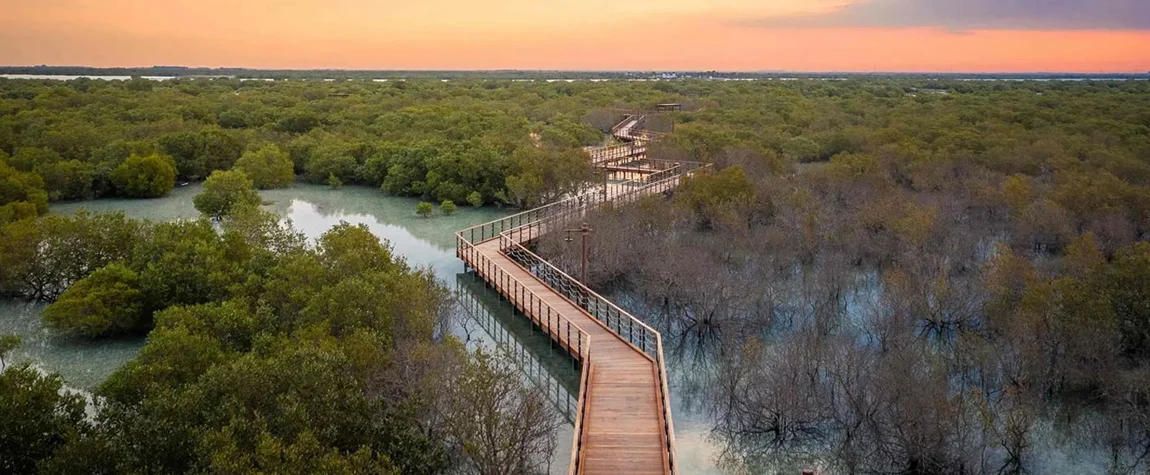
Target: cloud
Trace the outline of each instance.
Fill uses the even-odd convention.
[[[842,27],[914,28],[919,27],[936,27],[957,31],[980,30],[1150,30],[1150,0],[857,0],[831,12],[737,20],[737,24],[744,26],[773,28],[790,27],[800,28],[819,27],[837,28]]]

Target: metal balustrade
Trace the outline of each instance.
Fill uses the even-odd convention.
[[[610,185],[553,203],[457,232],[457,255],[484,277],[486,281],[568,350],[582,365],[581,379],[570,470],[572,474],[579,473],[583,446],[587,398],[585,393],[593,377],[593,364],[590,359],[591,337],[501,269],[477,249],[476,245],[497,239],[499,252],[558,294],[600,322],[617,336],[654,360],[657,366],[659,395],[662,407],[661,419],[670,473],[676,473],[674,431],[661,335],[655,330],[527,248],[525,244],[549,232],[560,230],[574,221],[585,220],[588,213],[605,207],[634,202],[649,196],[664,194],[677,187],[683,178],[707,168],[708,164],[643,159],[637,164],[624,167],[604,167],[605,171],[623,179],[622,183]],[[613,132],[623,131],[628,138],[633,137],[626,125],[639,122],[632,116],[617,125]]]
[[[590,336],[572,323],[501,269],[470,243],[463,247],[462,257],[472,268],[480,272],[488,282],[496,283],[493,287],[502,296],[511,301],[517,310],[529,316],[541,329],[562,346],[580,363],[584,363],[590,353]]]

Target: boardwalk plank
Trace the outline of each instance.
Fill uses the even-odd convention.
[[[570,208],[551,208],[546,211],[536,210],[469,230],[473,239],[478,228],[481,242],[467,242],[460,232],[460,257],[486,281],[509,299],[513,305],[541,327],[554,340],[578,358],[583,350],[591,348],[584,366],[591,378],[581,386],[582,416],[582,448],[579,457],[582,474],[671,474],[673,435],[668,439],[671,421],[664,418],[664,382],[660,380],[657,360],[616,333],[505,255],[501,247],[510,239],[522,243],[559,229],[565,221],[538,221],[547,213]],[[612,132],[627,145],[587,148],[593,164],[605,170],[605,180],[625,180],[621,183],[605,183],[602,198],[615,204],[632,202],[646,195],[662,193],[678,185],[682,173],[681,162],[646,163],[646,143],[654,137],[639,129],[646,118],[642,115],[628,115]],[[576,209],[564,217],[571,220],[580,216],[597,196],[581,195],[563,205]],[[624,317],[621,333],[631,336],[635,326]],[[590,338],[590,344],[580,338],[580,330]],[[524,227],[531,220],[538,224]]]
[[[664,473],[664,441],[660,425],[662,408],[654,361],[607,329],[597,320],[538,280],[531,274],[502,254],[498,239],[476,245],[482,255],[522,287],[546,302],[564,318],[589,335],[593,344],[589,360],[596,365],[595,380],[587,392],[590,402],[586,417],[584,467],[583,474],[623,474]],[[529,304],[513,294],[509,300],[520,306]],[[482,276],[490,282],[485,269],[478,269]],[[539,315],[528,315],[537,320]]]

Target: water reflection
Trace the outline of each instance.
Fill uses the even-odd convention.
[[[780,304],[758,317],[769,323],[759,332],[738,331],[748,326],[735,315],[717,323],[718,328],[699,330],[698,321],[674,304],[648,301],[641,295],[618,289],[609,298],[663,333],[679,457],[686,473],[797,474],[810,467],[825,473],[1011,473],[1012,466],[1033,474],[1106,473],[1114,469],[1104,442],[1099,441],[1114,421],[1078,408],[1046,406],[1048,412],[1033,414],[1017,464],[1010,465],[1011,456],[1001,449],[1003,420],[980,421],[978,417],[1004,413],[1014,418],[1020,412],[1000,409],[1001,397],[950,394],[946,377],[931,379],[932,371],[908,362],[920,361],[878,342],[875,325],[892,311],[885,307],[882,281],[874,274],[861,274],[829,297],[803,294],[785,282],[778,282]],[[939,357],[948,353],[948,332],[915,327],[909,340],[928,355]],[[939,445],[920,457],[915,451],[940,440]],[[821,312],[834,316],[821,322],[817,317]],[[878,428],[881,433],[867,433],[870,427]],[[890,431],[910,431],[906,436]],[[946,458],[929,458],[942,453]]]
[[[372,232],[390,242],[396,255],[404,257],[411,266],[430,268],[440,280],[458,291],[462,310],[454,321],[453,332],[473,347],[502,345],[523,369],[526,377],[543,388],[564,418],[572,419],[579,374],[573,362],[562,350],[552,349],[550,339],[533,329],[531,324],[472,274],[462,274],[463,264],[454,256],[454,231],[504,216],[498,209],[461,207],[455,216],[418,217],[413,211],[418,200],[386,196],[374,189],[353,187],[333,190],[323,186],[297,185],[289,189],[261,191],[267,209],[291,221],[294,227],[313,240],[340,222],[366,225]],[[668,367],[679,464],[682,473],[703,474],[725,473],[716,466],[722,444],[712,438],[713,394],[708,387],[715,382],[717,356],[723,347],[715,336],[701,336],[686,329],[667,329]],[[10,302],[0,305],[0,332],[14,332],[24,337],[25,345],[16,356],[62,374],[70,385],[83,388],[94,388],[123,363],[133,358],[143,344],[143,339],[93,343],[56,338],[41,325],[39,315],[42,305]],[[68,214],[83,210],[95,212],[121,211],[133,218],[161,221],[198,218],[191,199],[202,190],[198,184],[174,189],[168,197],[150,200],[109,199],[52,205],[52,213]],[[554,473],[565,473],[569,457],[572,425],[567,425],[560,435],[553,465]],[[661,313],[623,295],[622,305],[641,316],[657,316]]]
[[[472,273],[461,273],[456,275],[456,294],[461,306],[466,313],[460,326],[464,329],[463,339],[468,343],[501,348],[518,363],[527,378],[546,391],[553,405],[570,423],[574,422],[580,374],[577,362],[554,344],[551,338],[541,332],[526,318],[516,313],[510,303],[502,300],[497,293],[486,287],[482,279]]]
[[[99,384],[118,367],[135,356],[144,343],[138,338],[92,342],[55,335],[51,330],[43,326],[40,315],[45,304],[19,301],[0,300],[0,334],[15,334],[21,337],[22,344],[5,363],[16,364],[28,361],[45,370],[60,373],[70,387],[91,389]]]
[[[550,474],[566,474],[570,459],[570,449],[573,436],[573,424],[576,411],[580,372],[578,365],[562,348],[556,347],[550,337],[540,331],[526,318],[516,312],[513,306],[503,299],[474,273],[458,273],[456,277],[456,293],[463,311],[458,326],[462,338],[470,347],[483,346],[513,359],[529,382],[542,390],[565,422],[561,427],[552,461]]]
[[[405,258],[413,266],[429,268],[445,283],[453,282],[462,265],[454,256],[454,231],[504,216],[504,211],[488,208],[478,209],[463,207],[453,216],[418,217],[413,211],[418,200],[387,196],[371,188],[351,187],[335,190],[322,186],[300,184],[288,189],[262,191],[261,195],[268,204],[265,208],[291,221],[296,228],[313,240],[341,221],[366,225],[373,233],[391,242],[396,254]],[[90,342],[59,337],[43,326],[39,317],[44,304],[2,301],[0,305],[0,333],[15,333],[22,338],[24,345],[13,354],[13,362],[31,361],[49,371],[59,372],[70,386],[87,389],[94,388],[121,365],[135,356],[145,341],[139,338],[111,341]],[[72,214],[82,210],[93,212],[122,212],[132,218],[165,221],[197,218],[200,214],[195,210],[192,200],[202,187],[198,184],[175,188],[167,197],[155,199],[110,199],[52,204],[52,214]]]

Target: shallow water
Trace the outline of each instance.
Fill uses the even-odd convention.
[[[371,188],[351,187],[335,190],[322,186],[300,184],[288,189],[268,190],[260,193],[267,204],[264,208],[291,220],[296,229],[313,239],[342,221],[367,225],[372,232],[391,243],[395,252],[413,266],[429,268],[446,284],[454,283],[456,273],[462,270],[462,264],[454,255],[454,231],[498,218],[507,213],[496,209],[461,207],[455,215],[424,218],[414,214],[416,199],[387,196]],[[39,316],[44,304],[8,301],[0,301],[0,333],[15,333],[23,339],[23,345],[13,353],[13,362],[30,361],[48,371],[59,372],[71,387],[91,390],[125,362],[131,359],[143,345],[143,339],[90,342],[57,337],[41,324]],[[111,199],[55,204],[50,208],[53,214],[69,214],[84,210],[92,212],[123,211],[128,217],[160,221],[195,218],[199,216],[191,200],[200,190],[200,184],[175,188],[167,197],[145,200]]]
[[[127,81],[133,78],[130,76],[102,75],[59,75],[51,74],[47,75],[39,74],[0,74],[0,78],[13,79],[28,79],[37,80],[44,79],[68,81],[83,78],[100,80],[121,81]],[[140,78],[149,80],[160,81],[175,79],[175,76],[143,76]]]
[[[528,380],[544,388],[563,419],[573,416],[573,402],[578,390],[578,370],[562,350],[552,348],[549,339],[516,314],[513,308],[469,273],[463,273],[463,264],[455,256],[454,231],[504,216],[507,212],[491,208],[460,207],[454,216],[418,217],[414,212],[417,199],[388,196],[368,187],[347,187],[335,191],[325,186],[297,184],[293,188],[262,191],[266,209],[292,221],[294,227],[312,240],[342,221],[366,225],[371,231],[392,244],[395,254],[404,257],[411,266],[430,268],[441,281],[460,295],[461,309],[452,330],[472,347],[506,347]],[[133,357],[144,344],[144,339],[91,342],[56,337],[39,322],[42,305],[0,300],[0,333],[17,333],[25,342],[13,355],[16,362],[29,361],[46,370],[60,373],[70,387],[91,390]],[[684,370],[669,364],[672,382],[672,404],[681,473],[723,473],[714,468],[716,446],[707,440],[711,422],[704,415],[686,410],[683,396],[689,392],[675,386]],[[166,197],[147,200],[110,199],[53,204],[50,211],[55,214],[69,214],[84,210],[95,212],[123,211],[128,217],[161,221],[198,218],[192,199],[201,190],[200,184],[176,188]],[[566,473],[569,458],[572,425],[567,421],[559,435],[551,473]]]

